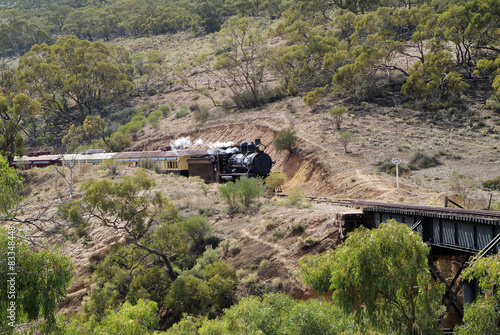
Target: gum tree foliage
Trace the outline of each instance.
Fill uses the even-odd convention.
[[[263,98],[264,88],[262,85],[265,72],[265,60],[267,52],[264,41],[262,30],[259,26],[257,19],[247,18],[236,18],[234,17],[227,20],[220,31],[218,37],[218,45],[222,51],[218,56],[213,70],[219,70],[224,74],[220,79],[230,88],[233,94],[232,98],[236,105],[241,108],[257,107],[263,103]]]
[[[0,154],[7,158],[10,163],[12,163],[15,155],[21,156],[24,154],[23,139],[22,132],[25,126],[25,121],[35,116],[40,111],[40,103],[36,100],[31,99],[27,94],[19,94],[6,97],[0,93]]]
[[[333,119],[337,130],[340,130],[341,128],[342,120],[344,115],[348,113],[349,109],[345,106],[338,106],[329,110],[329,113],[330,115]]]
[[[23,189],[22,181],[18,175],[17,171],[10,167],[7,160],[0,155],[0,218],[3,217],[12,218],[14,214],[10,211],[17,203],[23,199],[20,193]]]
[[[68,321],[64,320],[58,324],[61,324],[60,334],[69,335],[90,334],[109,334],[107,335],[132,334],[136,335],[143,334],[147,334],[156,328],[159,322],[158,309],[156,302],[141,299],[134,305],[126,301],[117,312],[108,311],[107,315],[101,321],[95,316],[91,316],[88,321],[83,321],[73,316]]]
[[[274,48],[269,56],[269,63],[273,72],[280,80],[282,88],[289,96],[310,91],[316,87],[322,87],[331,81],[331,70],[323,65],[325,55],[340,48],[334,30],[325,30],[325,24],[329,21],[318,8],[316,2],[300,2],[285,12],[284,17],[285,21],[277,26],[272,35],[283,38],[288,42]],[[336,65],[331,64],[331,69]]]
[[[348,131],[343,131],[339,136],[339,140],[343,147],[346,154],[348,152],[347,148],[350,143],[354,140],[354,135],[352,132]]]
[[[66,135],[61,140],[64,145],[68,147],[69,151],[73,151],[81,145],[86,145],[90,144],[94,140],[100,138],[106,143],[106,132],[107,122],[98,115],[88,115],[80,126],[73,124],[70,127]]]
[[[462,79],[462,75],[455,71],[456,67],[449,53],[443,51],[427,55],[425,64],[418,60],[409,71],[409,76],[406,82],[402,87],[403,93],[417,99],[443,100],[457,98],[468,86]]]
[[[122,94],[129,92],[132,87],[131,77],[133,69],[128,58],[128,53],[122,48],[112,47],[100,42],[90,42],[86,40],[79,40],[74,36],[69,35],[60,38],[55,44],[50,46],[46,44],[34,45],[31,50],[20,58],[18,67],[20,84],[26,90],[33,93],[42,103],[42,109],[45,113],[58,115],[58,117],[71,123],[83,123],[86,116],[102,112],[103,106],[109,99],[118,97]]]
[[[485,51],[499,53],[498,44],[499,33],[498,28],[500,21],[500,0],[472,0],[461,4],[457,4],[449,8],[439,16],[439,23],[445,38],[454,44],[454,50],[456,61],[466,73],[468,77],[471,77],[477,61],[484,56],[480,54]]]
[[[274,138],[272,143],[275,148],[278,152],[286,150],[291,154],[295,147],[298,139],[296,135],[296,131],[293,127],[289,127],[281,130],[277,133],[275,138]]]
[[[351,317],[345,315],[338,307],[331,303],[315,299],[309,299],[305,301],[297,301],[285,294],[280,293],[276,294],[265,294],[261,297],[251,296],[242,298],[239,303],[226,310],[220,318],[211,320],[196,318],[185,318],[168,330],[166,334],[175,334],[179,335],[196,334],[204,335],[213,334],[327,334],[356,333],[358,329]]]
[[[0,279],[2,283],[0,287],[0,328],[3,333],[15,329],[7,324],[13,320],[16,326],[23,322],[36,320],[42,316],[46,333],[55,326],[55,315],[59,301],[64,298],[71,280],[71,271],[73,267],[69,257],[63,255],[57,250],[31,250],[22,237],[22,233],[12,226],[8,229],[0,228],[0,244],[4,250],[2,259],[0,263]],[[13,300],[15,304],[15,320],[9,319],[10,312],[8,308]],[[10,281],[13,277],[14,289],[10,291]],[[7,247],[12,245],[14,252]],[[14,277],[9,273],[17,273]],[[7,254],[8,250],[14,254]]]
[[[341,248],[301,260],[302,277],[304,281],[320,292],[333,291],[333,300],[348,314],[353,314],[357,321],[383,333],[395,332],[404,334],[437,333],[438,319],[444,311],[441,300],[444,290],[443,286],[432,282],[428,264],[429,247],[424,243],[418,234],[405,225],[392,221],[383,224],[377,229],[360,228],[350,234]]]
[[[159,257],[166,268],[169,277],[174,279],[178,276],[172,267],[168,241],[155,241],[147,235],[153,229],[159,227],[160,231],[166,230],[168,236],[169,224],[178,221],[178,210],[159,192],[154,192],[155,181],[141,169],[132,176],[124,176],[121,180],[113,181],[105,179],[101,180],[91,179],[84,182],[81,189],[83,193],[80,203],[84,212],[88,215],[87,219],[95,219],[101,224],[115,229],[126,234],[130,239],[132,244]]]
[[[474,302],[465,305],[464,316],[464,325],[460,326],[455,329],[455,333],[459,335],[474,334],[500,334],[500,330],[498,326],[500,306],[500,259],[498,255],[483,257],[464,270],[463,275],[463,279],[467,281],[477,280],[481,292]]]

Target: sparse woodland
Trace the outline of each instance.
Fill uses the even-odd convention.
[[[0,333],[106,334],[388,334],[437,334],[443,313],[441,286],[430,282],[427,260],[429,249],[408,227],[391,222],[375,232],[361,229],[349,235],[342,246],[332,238],[326,245],[320,231],[325,220],[303,196],[305,191],[333,191],[335,196],[388,195],[384,200],[421,201],[431,193],[447,193],[469,208],[499,209],[500,147],[500,0],[438,0],[230,1],[202,0],[140,1],[118,0],[100,1],[19,0],[0,3],[0,242],[16,241],[16,259],[0,259],[4,284],[11,264],[19,268],[17,328],[8,325],[8,289],[0,285]],[[232,124],[239,133],[246,123],[260,126],[279,162],[265,187],[258,180],[243,178],[237,182],[215,186],[190,178],[161,175],[150,169],[126,168],[112,165],[16,173],[7,166],[15,157],[31,151],[74,152],[90,148],[117,151],[158,148],[180,134],[213,135]],[[476,303],[466,306],[464,323],[454,328],[457,334],[498,334],[499,258],[488,256],[466,271],[466,280],[477,278],[482,292]],[[396,167],[386,157],[397,154],[408,158],[399,168],[405,183],[400,194],[391,190]],[[448,167],[447,162],[473,162],[462,157],[482,152],[468,172]],[[282,179],[290,196],[287,201],[272,197]],[[66,313],[55,313],[64,304],[77,306]],[[72,272],[72,296],[65,300]],[[29,290],[30,285],[43,288],[36,294]],[[370,171],[355,164],[365,160]],[[473,142],[482,148],[465,150]]]

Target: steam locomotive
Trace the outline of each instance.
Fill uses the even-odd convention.
[[[208,155],[202,157],[190,158],[187,160],[189,169],[188,174],[200,176],[207,182],[222,182],[230,180],[234,180],[245,175],[249,177],[261,177],[265,178],[270,172],[274,162],[268,154],[263,151],[267,148],[261,143],[260,139],[256,139],[255,142],[243,142],[238,146],[234,146],[212,149]]]
[[[257,138],[254,142],[244,142],[237,146],[227,146],[209,150],[201,149],[179,149],[165,148],[165,150],[110,153],[100,150],[87,150],[77,154],[69,154],[53,155],[47,152],[29,153],[22,157],[16,157],[12,166],[18,169],[26,170],[35,167],[43,167],[51,165],[64,165],[69,166],[96,165],[108,161],[112,161],[133,166],[149,167],[164,173],[176,173],[187,177],[192,176],[199,176],[207,182],[222,182],[236,179],[245,175],[251,177],[265,177],[269,174],[274,163],[269,155],[263,151],[267,148]]]

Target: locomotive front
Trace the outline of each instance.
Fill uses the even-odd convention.
[[[255,142],[246,143],[248,142],[242,142],[239,148],[240,153],[235,153],[230,157],[228,169],[226,169],[226,173],[243,173],[250,177],[265,177],[270,173],[273,163],[271,157],[266,153],[264,151],[266,147],[260,141],[260,139],[256,139]]]

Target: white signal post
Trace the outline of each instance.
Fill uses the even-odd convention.
[[[397,190],[399,190],[399,165],[401,162],[402,161],[398,158],[393,158],[392,161],[392,163],[396,165],[396,176],[397,186]]]

